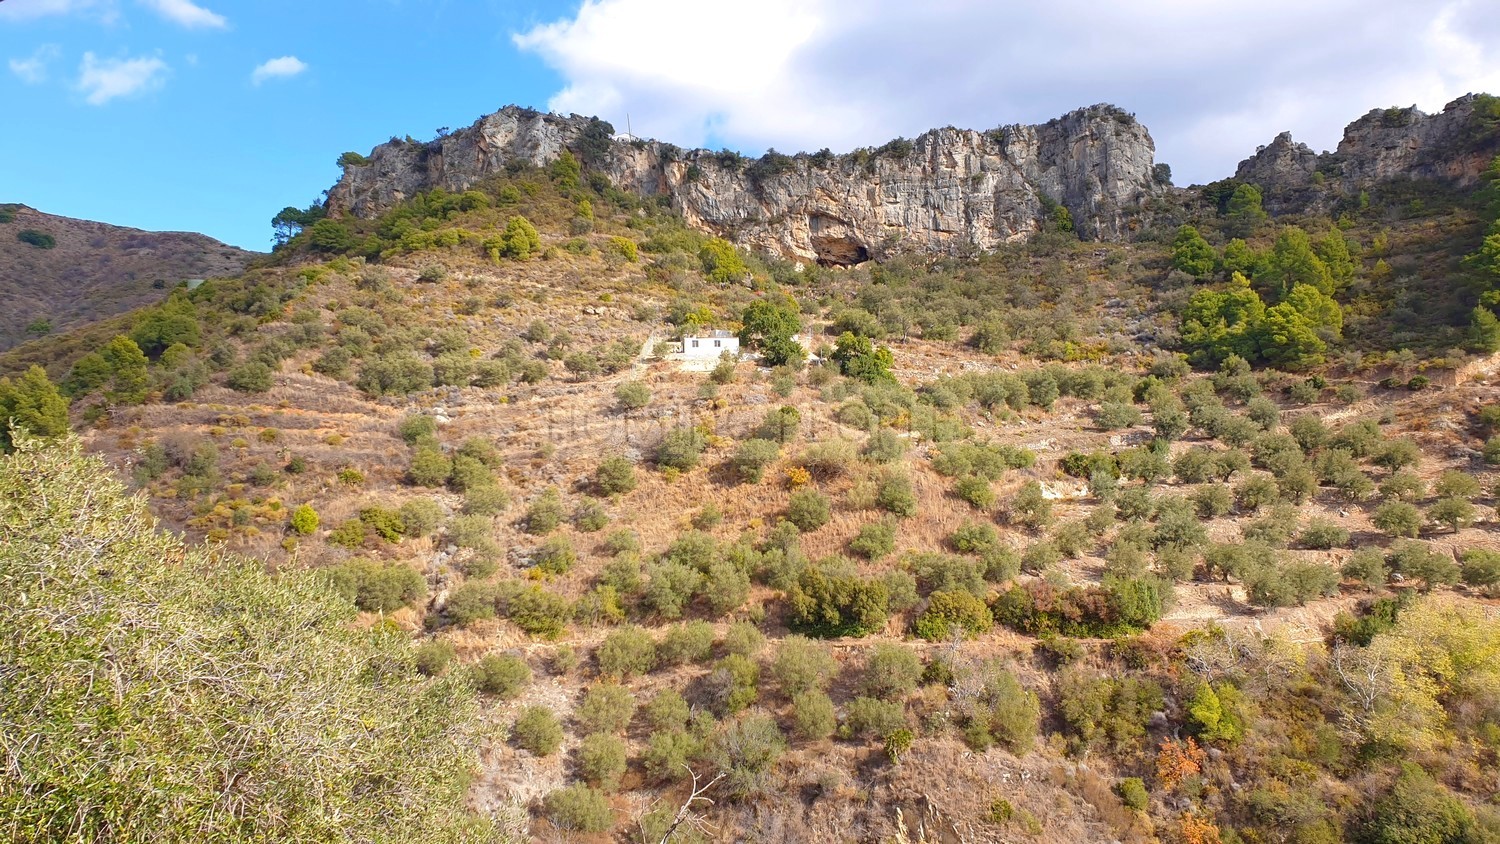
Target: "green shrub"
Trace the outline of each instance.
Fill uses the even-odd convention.
[[[483,550],[493,550],[494,542],[492,538],[493,522],[490,517],[478,515],[464,515],[452,519],[447,528],[447,533],[452,542],[462,548],[469,548]]]
[[[889,464],[900,460],[906,452],[907,444],[905,439],[899,434],[887,428],[881,428],[872,433],[868,438],[862,450],[865,457],[873,462],[880,464]]]
[[[626,769],[626,750],[624,742],[615,736],[598,733],[583,738],[578,750],[578,770],[583,779],[603,791],[615,791]]]
[[[604,676],[626,678],[635,674],[646,674],[655,667],[657,659],[656,644],[650,633],[640,627],[628,626],[611,632],[599,645],[595,654],[600,674]]]
[[[499,515],[508,507],[510,499],[508,492],[497,484],[491,484],[467,489],[461,511],[467,515],[494,516]]]
[[[556,638],[564,632],[568,620],[572,617],[573,608],[566,598],[534,584],[510,597],[505,616],[526,633],[545,638]]]
[[[730,653],[719,661],[714,668],[703,680],[705,696],[716,713],[722,716],[741,711],[754,702],[758,696],[759,664],[739,653]]]
[[[996,498],[990,482],[982,477],[975,475],[966,475],[958,479],[954,485],[954,494],[959,498],[967,502],[979,510],[988,510],[993,506]]]
[[[620,407],[627,410],[637,410],[645,407],[650,403],[652,396],[650,389],[642,381],[628,381],[621,384],[616,388],[615,397]]]
[[[787,595],[791,610],[788,621],[793,629],[824,637],[853,636],[867,635],[883,628],[887,620],[890,594],[884,583],[877,580],[866,580],[850,574],[824,571],[822,567],[812,566],[802,572]]]
[[[883,738],[900,729],[905,728],[906,718],[904,706],[899,701],[866,697],[857,697],[848,703],[841,734],[848,737],[875,738]]]
[[[781,640],[769,669],[785,696],[794,697],[806,691],[824,689],[832,682],[837,664],[824,645],[801,636],[792,635]]]
[[[850,550],[872,561],[876,561],[892,553],[895,547],[896,524],[887,518],[862,525],[856,535],[850,542]]]
[[[606,682],[591,686],[585,693],[575,713],[576,717],[586,732],[620,733],[624,731],[633,717],[635,710],[634,698],[625,687],[615,683]]]
[[[1039,482],[1032,480],[1025,483],[1018,492],[1011,506],[1011,519],[1016,523],[1032,529],[1041,529],[1052,521],[1052,501],[1046,498]]]
[[[543,809],[548,819],[560,829],[584,833],[602,833],[608,831],[614,824],[613,812],[606,796],[602,791],[580,784],[575,784],[549,793],[543,800]]]
[[[921,661],[915,652],[905,646],[889,643],[879,643],[870,651],[863,675],[861,687],[865,695],[882,699],[903,698],[917,687],[923,672]]]
[[[1421,512],[1412,504],[1397,501],[1385,503],[1378,507],[1372,516],[1372,522],[1376,528],[1393,537],[1416,537],[1421,528],[1423,520]]]
[[[398,515],[405,527],[406,535],[416,537],[428,536],[438,527],[441,522],[443,512],[441,506],[430,498],[418,498],[405,501],[398,510]]]
[[[993,622],[990,611],[983,601],[967,591],[938,592],[929,596],[928,606],[913,623],[913,634],[929,641],[948,641],[962,630],[974,636],[989,630]]]
[[[876,495],[876,506],[901,518],[908,518],[916,515],[917,505],[910,478],[904,471],[894,470],[887,470],[880,480]]]
[[[687,703],[677,689],[667,688],[658,692],[642,709],[647,724],[655,732],[665,732],[685,729],[692,714]]]
[[[831,515],[831,503],[827,497],[812,487],[804,487],[792,493],[788,502],[786,519],[803,531],[813,531],[827,523]]]
[[[489,584],[469,582],[460,586],[451,592],[446,608],[446,614],[459,626],[466,627],[478,621],[494,618],[496,614],[496,595],[494,587]]]
[[[563,741],[563,732],[561,723],[553,711],[546,706],[532,705],[523,709],[514,724],[512,732],[514,740],[518,746],[538,756],[547,756],[557,751]]]
[[[240,392],[253,393],[267,392],[273,385],[273,370],[265,364],[260,362],[251,362],[242,365],[230,371],[225,383],[229,388]]]
[[[998,536],[993,526],[988,524],[965,521],[949,535],[949,542],[954,549],[962,553],[981,554],[997,546],[999,541]]]
[[[667,619],[679,619],[705,579],[703,573],[688,564],[668,559],[650,565],[644,593],[645,603],[658,614]]]
[[[387,542],[398,542],[404,534],[406,529],[397,512],[379,507],[366,507],[359,510],[359,520],[369,527],[374,533]]]
[[[1142,780],[1137,777],[1128,777],[1119,781],[1116,786],[1116,792],[1126,807],[1136,812],[1145,812],[1149,806],[1149,795]]]
[[[638,554],[641,549],[639,538],[635,532],[628,529],[619,529],[612,532],[605,537],[602,544],[603,548],[611,554],[617,556],[629,552]],[[632,589],[622,589],[621,591],[635,591]]]
[[[309,504],[303,504],[295,508],[290,519],[290,524],[293,531],[300,535],[310,535],[316,531],[320,521],[316,510]]]
[[[792,440],[795,436],[801,420],[801,414],[796,408],[789,406],[783,406],[768,412],[756,432],[756,436],[774,442],[784,444]]]
[[[763,476],[764,469],[776,461],[780,455],[780,446],[772,440],[755,438],[744,441],[739,446],[730,461],[742,481],[746,483],[759,483]]]
[[[1500,584],[1500,552],[1478,549],[1468,549],[1461,554],[1461,580],[1467,587],[1491,590]]]
[[[1315,518],[1309,520],[1299,537],[1299,543],[1308,549],[1327,550],[1346,545],[1350,540],[1350,532],[1336,523],[1326,519]]]
[[[715,635],[712,625],[703,621],[693,621],[669,627],[657,651],[661,664],[668,665],[702,662],[711,656]]]
[[[770,785],[772,772],[779,757],[785,750],[785,741],[774,718],[764,712],[752,712],[720,729],[711,739],[704,755],[724,777],[725,791],[734,798],[740,799],[761,793]]]
[[[837,723],[834,704],[827,694],[815,689],[797,693],[792,699],[794,728],[799,736],[810,741],[822,740],[833,734]]]
[[[655,462],[664,469],[675,469],[679,471],[688,471],[696,467],[706,444],[704,436],[696,428],[683,427],[670,430],[658,445],[655,455]]]
[[[1476,517],[1476,507],[1465,498],[1457,497],[1442,498],[1429,507],[1426,514],[1427,518],[1435,522],[1448,526],[1451,531],[1456,532],[1473,523]]]
[[[426,582],[420,573],[408,566],[397,563],[378,563],[362,559],[357,559],[323,570],[325,577],[334,590],[343,595],[362,610],[374,612],[391,612],[415,603],[426,594]]]
[[[479,691],[504,699],[514,698],[532,681],[532,673],[523,658],[509,654],[490,654],[480,659],[471,669],[471,674],[474,685]]]
[[[1372,809],[1360,823],[1350,840],[1396,844],[1400,842],[1450,842],[1483,841],[1488,835],[1476,821],[1473,811],[1459,798],[1414,763],[1401,761],[1398,775],[1389,790],[1373,801]]]
[[[1461,572],[1459,565],[1446,552],[1437,552],[1429,544],[1413,541],[1404,541],[1393,545],[1387,559],[1390,569],[1409,580],[1420,581],[1424,591],[1439,585],[1445,585],[1457,582]]]
[[[443,675],[456,657],[455,647],[448,641],[435,639],[424,642],[415,649],[415,666],[422,675],[429,677],[435,677]]]
[[[560,526],[566,515],[559,491],[554,487],[549,487],[529,505],[526,515],[526,531],[534,535],[545,535],[555,530]]]
[[[726,653],[737,654],[750,658],[754,657],[763,649],[765,642],[765,637],[754,623],[747,621],[736,621],[730,625],[725,634],[723,641],[723,646]]]
[[[656,782],[678,781],[688,778],[690,769],[688,764],[703,752],[703,744],[698,737],[679,729],[654,732],[648,740],[647,747],[642,756],[642,763],[649,780]]]
[[[1362,548],[1354,552],[1341,568],[1342,575],[1360,582],[1368,588],[1374,589],[1384,585],[1388,577],[1384,556],[1375,548]]]
[[[610,495],[627,493],[633,490],[637,483],[634,466],[628,459],[620,456],[612,456],[604,459],[595,472],[595,485],[603,494]]]
[[[1074,746],[1082,748],[1106,745],[1118,750],[1132,747],[1144,736],[1152,713],[1160,709],[1163,704],[1162,688],[1151,680],[1132,677],[1112,678],[1099,676],[1079,667],[1064,670],[1058,677],[1058,709],[1066,727],[1067,735]]]
[[[1040,721],[1040,702],[1037,695],[1023,687],[1011,672],[1001,669],[995,669],[988,673],[965,731],[965,739],[976,749],[986,749],[990,743],[998,743],[1016,756],[1023,756],[1031,750],[1038,734]]]
[[[24,229],[17,232],[16,237],[18,241],[40,249],[53,249],[57,243],[53,235],[30,229]]]
[[[414,450],[407,474],[408,481],[416,485],[430,487],[440,487],[446,485],[452,473],[453,464],[451,459],[435,446],[422,446]]]
[[[532,554],[532,564],[538,571],[555,576],[566,574],[576,562],[577,556],[570,540],[565,537],[555,537],[548,540]]]

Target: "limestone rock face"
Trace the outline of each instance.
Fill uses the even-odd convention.
[[[395,139],[374,149],[366,164],[348,167],[327,198],[330,213],[372,217],[420,191],[440,187],[454,192],[467,189],[513,162],[541,166],[555,160],[566,147],[591,171],[604,173],[621,188],[668,199],[693,227],[787,258],[847,265],[906,251],[954,255],[1027,238],[1047,224],[1047,207],[1054,202],[1068,209],[1081,236],[1103,240],[1121,240],[1140,224],[1146,198],[1167,189],[1154,179],[1154,144],[1147,130],[1134,117],[1112,106],[1093,106],[1037,126],[1009,126],[987,132],[946,128],[929,131],[913,141],[837,156],[825,153],[746,160],[702,150],[685,151],[666,143],[610,137],[608,124],[575,115],[563,117],[510,106],[467,127],[425,144]]]
[[[1441,113],[1428,115],[1415,108],[1375,109],[1348,125],[1336,151],[1316,154],[1304,144],[1294,143],[1286,132],[1240,164],[1234,178],[1261,186],[1267,209],[1273,213],[1327,211],[1342,199],[1383,182],[1402,179],[1435,181],[1459,188],[1473,187],[1500,149],[1500,137],[1488,98],[1469,94],[1448,104]]]

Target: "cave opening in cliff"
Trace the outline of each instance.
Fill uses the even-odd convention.
[[[852,237],[826,237],[824,238],[813,238],[812,245],[817,257],[817,262],[823,266],[852,266],[869,260],[869,251],[865,245]]]

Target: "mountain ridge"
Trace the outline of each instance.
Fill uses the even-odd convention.
[[[609,125],[595,118],[553,115],[511,106],[426,144],[397,138],[345,163],[344,175],[328,194],[329,213],[371,217],[419,191],[437,187],[461,192],[514,162],[542,167],[568,150],[624,190],[664,198],[695,227],[786,258],[843,265],[910,251],[957,254],[1024,239],[1042,230],[1051,218],[1070,219],[1084,236],[1119,241],[1137,226],[1144,201],[1162,189],[1150,134],[1132,115],[1110,105],[1078,109],[1043,125],[1011,125],[984,132],[948,127],[839,156],[826,152],[788,156],[773,152],[753,161],[729,152],[685,151],[667,142],[617,139]]]
[[[154,232],[50,214],[19,204],[0,204],[5,222],[0,222],[0,300],[8,304],[0,315],[0,350],[12,348],[32,337],[85,324],[155,302],[184,280],[239,274],[260,254],[230,246],[203,234],[190,232]],[[36,245],[21,238],[25,232],[36,232]]]

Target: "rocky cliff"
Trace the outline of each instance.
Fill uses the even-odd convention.
[[[1239,165],[1234,179],[1259,185],[1265,195],[1265,205],[1271,213],[1326,212],[1343,197],[1352,196],[1382,182],[1400,179],[1433,181],[1459,188],[1473,187],[1500,149],[1500,102],[1493,97],[1471,94],[1449,103],[1441,113],[1428,115],[1415,108],[1374,109],[1348,126],[1335,152],[1318,153],[1284,133]]]
[[[327,196],[330,213],[372,217],[420,191],[439,187],[459,192],[513,163],[545,165],[569,148],[591,172],[604,172],[617,186],[646,195],[667,197],[692,225],[742,244],[795,259],[843,265],[908,251],[957,254],[1029,237],[1047,224],[1053,207],[1066,207],[1082,237],[1121,240],[1137,226],[1147,198],[1165,188],[1156,178],[1153,142],[1146,128],[1130,115],[1112,106],[1093,106],[1037,126],[1012,125],[986,132],[945,128],[837,157],[827,152],[789,156],[772,153],[755,160],[703,150],[686,151],[667,143],[614,137],[608,124],[591,118],[545,114],[512,106],[428,143],[394,139],[376,148],[363,163],[349,165]]]

